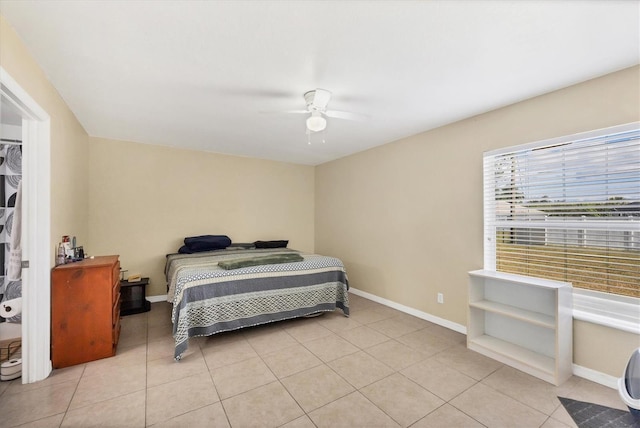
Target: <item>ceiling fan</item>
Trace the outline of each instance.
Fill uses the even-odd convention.
[[[350,120],[361,120],[367,116],[361,114],[334,110],[327,110],[327,106],[331,98],[332,93],[327,90],[318,88],[304,93],[304,97],[306,104],[306,110],[296,110],[286,112],[288,113],[297,113],[310,114],[306,121],[307,131],[309,133],[321,132],[326,128],[327,124],[326,117]]]

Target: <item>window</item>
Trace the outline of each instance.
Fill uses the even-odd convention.
[[[640,298],[640,122],[607,129],[488,152],[484,156],[485,256],[485,269],[570,282],[575,287]]]

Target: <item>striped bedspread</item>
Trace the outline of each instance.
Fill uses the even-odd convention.
[[[284,248],[277,249],[223,250],[201,253],[168,255],[165,270],[168,286],[168,301],[173,304],[172,318],[175,343],[175,357],[178,361],[188,346],[188,338],[196,336],[205,336],[226,331],[338,309],[349,315],[347,274],[342,263],[338,258],[299,253],[305,259],[299,262],[253,266],[225,271],[217,265],[221,261],[229,261],[250,257],[294,253],[299,252]]]

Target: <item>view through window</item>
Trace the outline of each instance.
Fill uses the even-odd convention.
[[[485,269],[570,282],[576,287],[636,297],[640,297],[640,125],[635,123],[598,131],[485,153],[484,160],[485,249]]]

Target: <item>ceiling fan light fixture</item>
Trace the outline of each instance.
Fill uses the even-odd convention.
[[[326,128],[327,122],[320,112],[314,111],[310,117],[306,121],[306,125],[309,131],[316,132],[322,131]]]

